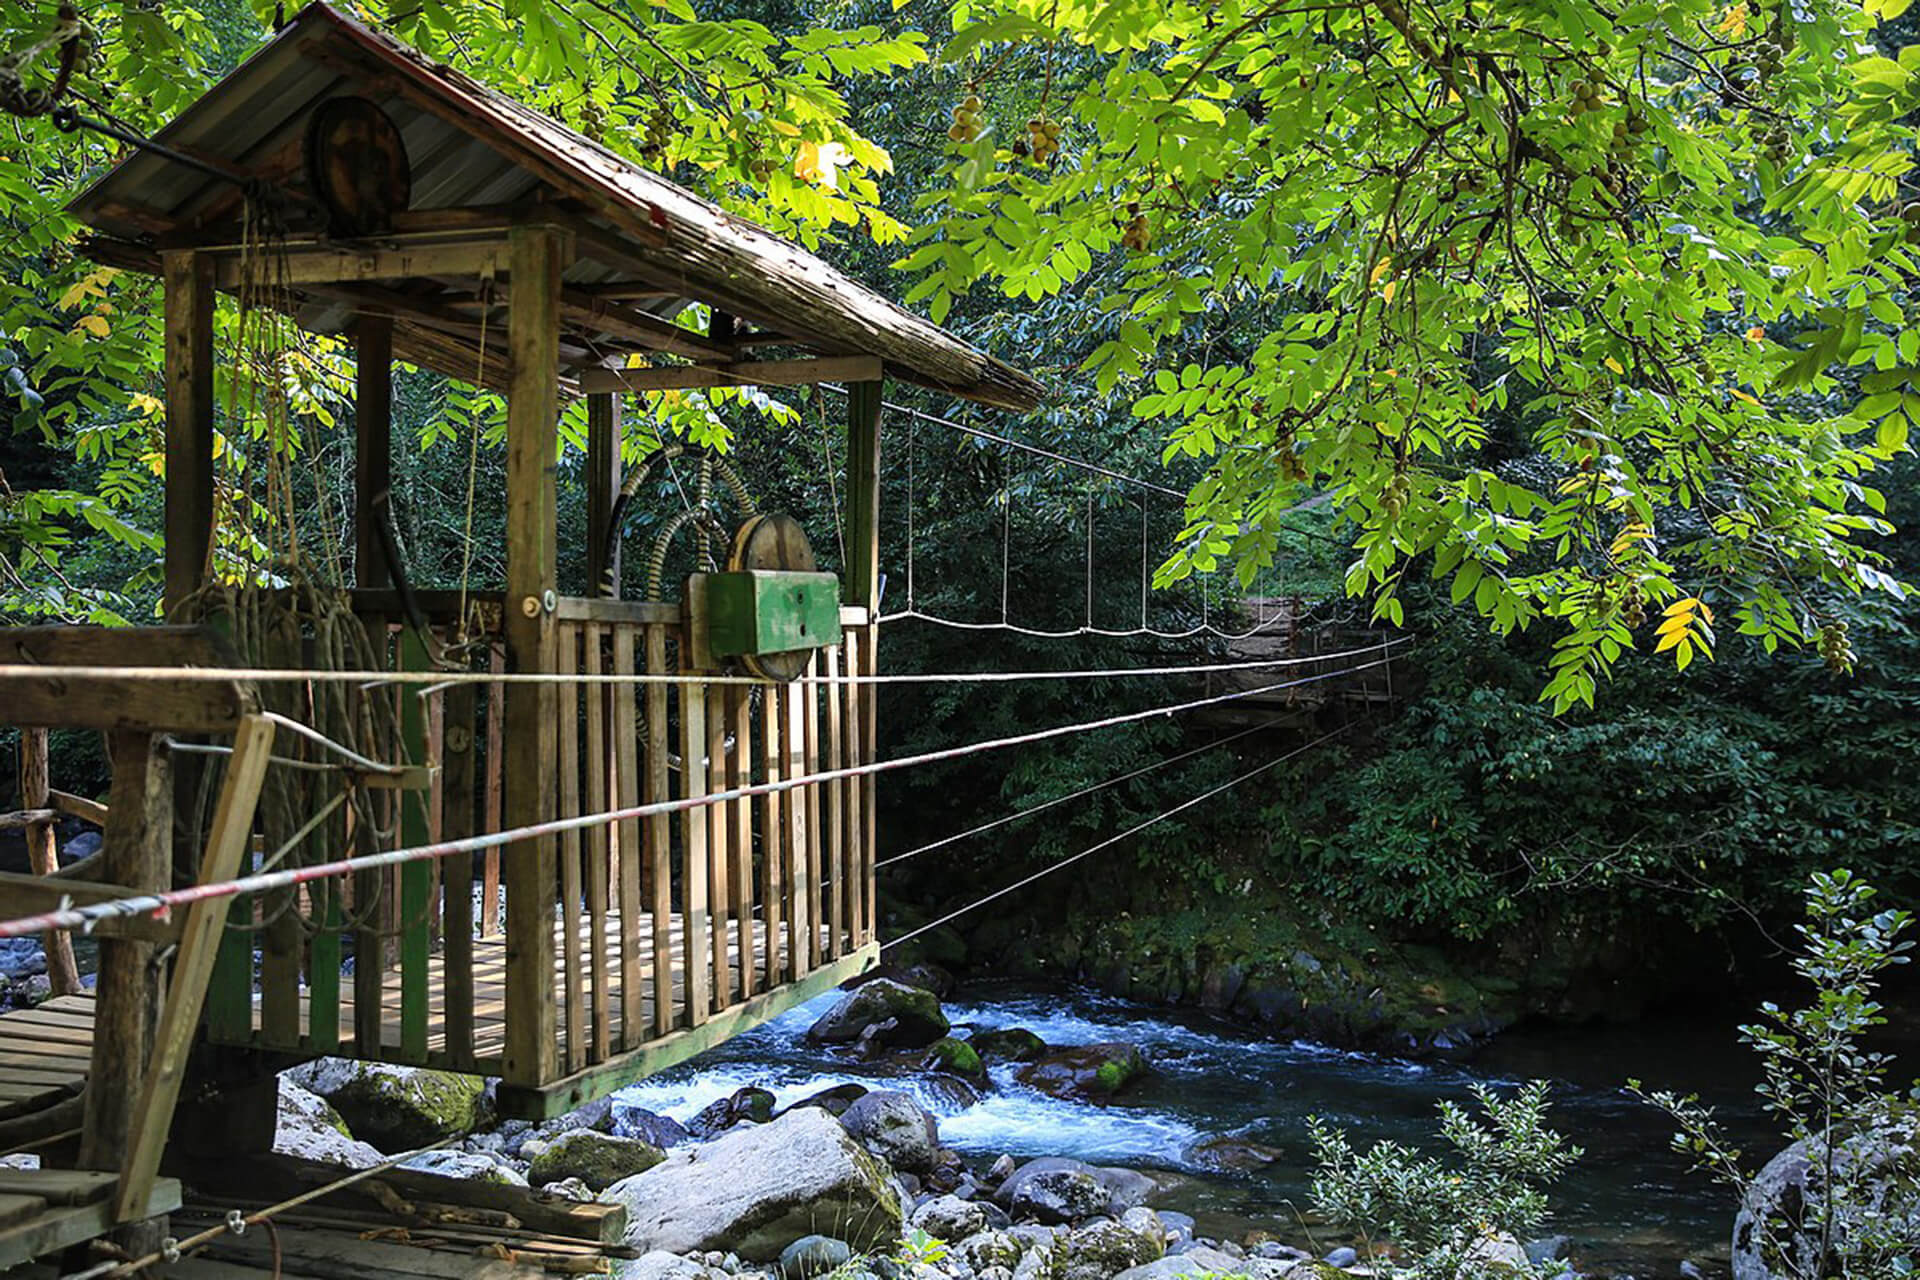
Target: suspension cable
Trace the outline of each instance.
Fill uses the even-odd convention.
[[[1228,781],[1081,851],[1050,864],[1039,871],[881,945],[880,950],[884,953],[970,912],[1019,890],[1059,870],[1112,846],[1306,752],[1347,731],[1349,726],[1342,726],[1302,746],[1283,754]]]
[[[875,862],[875,869],[881,869],[973,837],[1052,808],[1134,779],[1228,745],[1253,734],[1281,727],[1277,722],[1260,724],[1170,757],[1165,757],[1147,765],[1031,806],[1023,807],[997,819],[939,839]]]
[[[504,847],[515,843],[620,822],[691,811],[722,803],[781,793],[804,786],[873,775],[1143,721],[1343,677],[1385,664],[1386,657],[1356,666],[1178,703],[913,755],[753,784],[711,793],[544,821],[512,829],[252,875],[152,894],[132,895],[0,922],[0,939],[57,929],[89,929],[101,919],[142,915],[165,916],[174,906],[284,888],[322,878],[335,878],[362,871]]]

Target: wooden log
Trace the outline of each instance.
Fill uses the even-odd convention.
[[[86,798],[51,788],[48,793],[51,804],[60,812],[103,828],[107,825],[109,814],[108,806]]]
[[[601,392],[588,395],[588,439],[586,464],[588,595],[597,595],[605,582],[620,583],[621,557],[618,542],[610,540],[613,505],[622,480],[622,448],[623,438],[622,399],[618,393]]]
[[[115,1171],[128,1146],[154,1034],[161,992],[152,942],[102,939],[94,1005],[88,1097],[78,1158],[83,1169]],[[114,817],[103,833],[102,874],[131,892],[154,892],[169,887],[173,830],[173,780],[166,756],[149,734],[116,734],[110,743],[113,771],[110,805]]]
[[[622,389],[639,392],[736,386],[799,386],[830,382],[860,383],[879,379],[883,373],[881,360],[866,355],[806,359],[699,364],[642,369],[600,368],[583,370],[578,377],[582,389],[590,392]]]
[[[210,561],[214,515],[213,438],[214,415],[212,322],[215,293],[211,258],[187,250],[162,255],[164,344],[166,393],[165,430],[165,608],[170,611],[202,586]]]
[[[49,738],[46,728],[24,728],[21,732],[18,756],[22,803],[27,810],[46,812],[49,819],[54,815],[48,806],[50,787]],[[81,987],[70,936],[66,931],[49,931],[43,937],[50,991],[56,996],[75,994]],[[53,876],[58,870],[57,846],[51,820],[40,820],[26,824],[26,843],[30,869],[37,876]]]
[[[539,673],[554,670],[557,570],[554,430],[558,417],[558,309],[561,274],[571,255],[562,235],[543,225],[515,227],[510,239],[510,266],[514,287],[508,308],[512,382],[508,408],[505,633],[510,670]],[[556,903],[555,846],[552,837],[536,837],[513,845],[502,859],[508,904],[505,1078],[517,1083],[541,1083],[557,1074],[557,1025],[553,981],[553,920]],[[507,829],[538,824],[553,816],[556,700],[553,685],[511,685],[506,691],[503,821]]]
[[[198,1022],[228,904],[216,898],[190,904],[164,1007],[156,1028],[151,1062],[146,1072],[124,1156],[116,1199],[116,1219],[125,1222],[141,1215],[148,1202],[185,1071],[187,1056]],[[254,814],[273,742],[274,726],[263,716],[248,716],[239,727],[209,830],[208,845],[198,871],[199,884],[233,879],[250,847]]]

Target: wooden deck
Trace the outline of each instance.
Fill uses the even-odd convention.
[[[53,998],[34,1008],[13,1010],[0,1015],[0,1121],[40,1111],[77,1094],[85,1083],[92,1046],[94,1003],[91,993]]]
[[[115,1174],[56,1170],[26,1170],[0,1169],[0,1270],[96,1237],[113,1225],[112,1196],[117,1180]],[[167,1213],[181,1205],[181,1185],[175,1178],[157,1179],[143,1206],[142,1218]]]

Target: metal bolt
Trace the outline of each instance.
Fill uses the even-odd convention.
[[[523,616],[530,619],[538,616],[541,610],[541,602],[537,597],[530,595],[523,598],[521,605]]]

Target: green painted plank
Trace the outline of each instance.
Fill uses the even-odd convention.
[[[314,1051],[327,1054],[337,1053],[340,1042],[339,1030],[342,950],[341,927],[343,916],[338,888],[333,880],[314,881],[316,914],[324,925],[312,938],[309,951],[309,1042]]]
[[[707,575],[705,581],[709,651],[720,657],[800,651],[838,643],[841,636],[839,617],[840,582],[833,574],[767,570],[746,570]]]
[[[222,1043],[236,1044],[250,1042],[253,1031],[253,933],[250,927],[253,911],[253,896],[241,895],[234,899],[228,912],[205,999],[205,1019],[210,1039]]]

